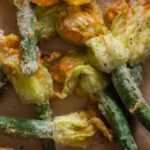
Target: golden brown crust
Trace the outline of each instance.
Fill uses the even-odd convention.
[[[135,111],[141,107],[141,102],[137,102],[133,107],[129,109],[129,112],[133,114]]]
[[[61,0],[33,0],[31,1],[39,6],[43,7],[47,6],[51,6],[59,2]]]

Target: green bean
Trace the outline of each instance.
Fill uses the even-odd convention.
[[[52,120],[52,110],[49,103],[48,104],[37,106],[37,114],[38,118],[42,120],[46,120],[47,119]],[[54,140],[50,139],[46,139],[42,140],[43,149],[46,150],[55,150],[56,149]]]
[[[114,96],[107,90],[102,91],[104,92],[99,92],[98,95],[99,96],[97,100],[99,105],[99,108],[103,113],[111,127],[114,133],[118,139],[122,148],[122,150],[136,150],[137,148],[131,132],[127,121],[122,111],[119,106],[115,100]]]
[[[54,130],[52,124],[52,122],[48,120],[30,120],[15,118],[14,117],[0,116],[0,133],[7,134],[15,136],[30,137],[28,136],[39,138],[51,138],[52,132]]]
[[[37,53],[37,37],[36,32],[37,20],[35,15],[30,5],[30,0],[14,0],[14,3],[18,10],[17,15],[17,21],[19,28],[19,29],[21,36],[21,41],[22,59],[22,71],[25,76],[31,76],[37,72],[38,70]]]
[[[53,115],[52,110],[49,103],[41,105],[37,105],[37,109],[36,110],[38,118],[42,120],[48,119],[52,120],[52,113]]]
[[[142,69],[141,65],[137,65],[135,66],[130,69],[132,77],[134,78],[136,85],[137,83],[138,88],[140,88],[142,83]]]
[[[135,65],[131,67],[130,66],[130,70],[132,77],[133,77],[135,82],[140,90],[142,82],[142,68],[140,64],[136,65]],[[122,105],[122,109],[124,109],[124,111],[128,120],[130,127],[132,132],[134,133],[135,129],[135,117],[131,114],[130,113],[126,108],[122,102],[123,107]]]
[[[140,90],[136,84],[132,76],[131,75],[130,70],[124,65],[119,68],[115,69],[112,74],[112,79],[115,87],[123,102],[131,114],[134,114],[143,125],[148,130],[150,131],[150,110],[145,101]]]

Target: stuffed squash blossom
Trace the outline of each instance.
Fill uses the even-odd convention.
[[[40,60],[39,59],[40,68],[39,70],[34,76],[30,77],[26,77],[22,74],[20,65],[21,63],[21,59],[19,43],[20,43],[18,37],[14,35],[10,35],[6,36],[1,34],[0,37],[0,61],[3,65],[4,72],[6,73],[8,78],[13,85],[17,93],[22,99],[25,103],[34,103],[39,104],[46,103],[53,92],[52,84],[52,80],[50,75],[48,71],[40,62]]]
[[[55,128],[53,132],[52,137],[57,143],[60,143],[64,145],[79,147],[85,148],[91,144],[94,139],[94,136],[98,129],[100,129],[103,134],[110,140],[112,140],[112,136],[113,137],[110,131],[107,127],[99,118],[95,117],[89,118],[88,116],[88,112],[81,111],[81,112],[72,113],[68,115],[64,116],[55,117],[54,122],[53,120],[54,125],[54,129]]]
[[[112,33],[117,36],[118,36],[118,38],[122,40],[122,41],[129,50],[130,52],[130,56],[128,62],[134,64],[134,63],[138,63],[144,60],[150,56],[150,10],[150,1],[148,0],[137,0],[129,4],[124,1],[119,3],[117,7],[119,7],[118,9],[114,9],[114,11],[117,10],[116,15],[116,16],[113,20],[111,27]]]
[[[105,75],[98,71],[88,64],[87,63],[87,59],[85,54],[83,53],[73,51],[69,51],[59,58],[57,58],[57,62],[53,60],[52,62],[48,62],[47,60],[49,60],[49,57],[44,59],[45,63],[51,74],[54,82],[54,87],[55,89],[54,96],[63,99],[69,95],[71,95],[74,90],[77,89],[77,91],[83,91],[81,92],[89,96],[93,97],[94,94],[102,90],[108,85],[108,81],[105,76]]]
[[[69,42],[79,45],[83,45],[86,40],[96,35],[99,35],[99,33],[103,33],[105,29],[101,24],[103,24],[103,22],[101,22],[101,12],[96,8],[98,7],[94,2],[81,6],[69,6],[58,14],[56,18],[56,28],[59,35],[64,39]]]
[[[83,45],[86,45],[88,48],[87,52],[88,58],[89,63],[93,66],[97,68],[98,70],[103,71],[109,73],[114,69],[119,66],[123,64],[128,60],[129,56],[129,51],[118,37],[113,35],[110,31],[108,31],[104,24],[102,13],[98,5],[94,0],[92,3],[84,5],[81,7],[74,7],[69,8],[65,11],[60,12],[57,17],[56,22],[56,28],[59,35],[64,39],[72,43]]]

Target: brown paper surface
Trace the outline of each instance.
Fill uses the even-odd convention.
[[[15,93],[13,87],[9,86],[8,90],[4,94],[0,99],[0,115],[7,115],[20,117],[27,118],[35,118],[35,106],[22,104],[20,99],[19,98]],[[18,33],[17,27],[16,24],[16,17],[15,8],[8,3],[8,0],[0,0],[0,29],[4,30],[6,34],[14,33]],[[0,146],[7,147],[5,146],[11,147],[15,149],[22,150],[42,150],[42,148],[40,140],[28,138],[22,138],[0,135]],[[52,105],[54,112],[55,115],[60,115],[79,110],[83,108],[87,102],[86,98],[81,98],[76,96],[72,96],[63,101],[52,101]],[[134,136],[138,146],[138,150],[150,150],[150,134],[139,124],[141,123],[137,123],[136,131]],[[143,94],[150,106],[150,68],[149,70],[150,61],[147,61],[143,66],[144,73],[143,74],[143,81],[142,88]],[[50,50],[65,50],[72,49],[72,46],[69,45],[65,43],[61,40],[57,38],[54,38],[43,44],[41,44],[42,49],[49,51]],[[113,143],[105,145],[101,144],[99,140],[96,140],[91,146],[86,149],[89,150],[118,150],[120,149],[117,143]],[[82,150],[82,149],[66,147],[59,145],[57,145],[57,150]],[[102,0],[100,1],[100,3],[104,3]]]

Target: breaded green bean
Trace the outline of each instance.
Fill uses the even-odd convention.
[[[18,9],[17,16],[17,22],[18,24],[21,37],[21,41],[22,59],[22,71],[25,76],[31,76],[35,74],[38,70],[37,53],[37,37],[36,32],[37,20],[35,15],[30,5],[30,0],[14,0],[14,4],[17,8]]]
[[[150,131],[150,110],[145,101],[140,90],[134,80],[129,69],[125,66],[121,66],[121,67],[114,70],[112,74],[112,79],[115,87],[117,91],[120,96],[120,97],[131,114],[134,114],[143,125],[148,130]]]

